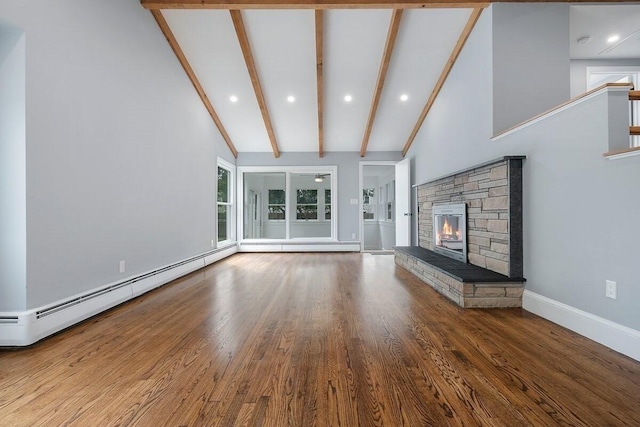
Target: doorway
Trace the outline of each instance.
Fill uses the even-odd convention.
[[[388,253],[396,246],[410,246],[410,234],[409,181],[409,158],[399,162],[389,161],[366,161],[360,162],[360,236],[361,252]]]

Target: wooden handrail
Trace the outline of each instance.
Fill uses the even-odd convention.
[[[640,90],[631,90],[629,93],[629,100],[632,101],[640,101]]]
[[[531,122],[535,121],[544,116],[566,107],[568,105],[599,91],[609,87],[629,87],[630,90],[633,90],[634,88],[632,83],[606,83],[596,88],[586,92],[559,105],[551,109],[537,115],[514,126],[513,126],[494,135],[491,139],[494,139],[512,131],[517,128],[521,127]],[[636,92],[640,92],[640,91],[633,91]]]
[[[634,135],[635,136],[640,135],[640,126],[630,126],[630,135]]]
[[[620,155],[628,154],[637,153],[635,152],[640,152],[640,147],[630,147],[632,148],[628,148],[616,150],[604,153],[603,152],[603,157],[607,158],[616,156],[623,157]]]

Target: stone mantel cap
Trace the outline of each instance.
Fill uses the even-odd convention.
[[[505,156],[463,169],[440,177],[431,180],[421,184],[416,184],[412,185],[412,189],[413,188],[427,184],[446,178],[463,173],[476,169],[498,163],[510,160],[522,160],[526,159],[526,155],[511,155],[509,156]]]

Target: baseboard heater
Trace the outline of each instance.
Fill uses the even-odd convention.
[[[73,296],[45,306],[20,312],[0,313],[0,346],[6,346],[17,347],[30,345],[46,337],[106,310],[165,284],[182,276],[211,264],[237,252],[236,244],[214,250],[120,281]]]
[[[278,241],[247,241],[239,243],[239,252],[360,252],[360,242],[356,241],[351,242],[339,241],[315,242],[304,242],[288,241],[284,242]]]

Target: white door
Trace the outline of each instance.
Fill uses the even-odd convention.
[[[410,197],[410,159],[406,158],[395,165],[395,208],[396,230],[396,246],[411,246],[411,220]]]

